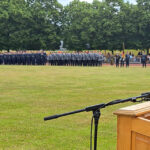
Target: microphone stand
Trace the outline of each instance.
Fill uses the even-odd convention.
[[[130,102],[135,102],[150,101],[150,92],[146,92],[148,93],[143,93],[139,96],[129,98],[125,99],[121,99],[115,100],[105,104],[106,103],[103,103],[87,107],[86,108],[74,111],[61,114],[57,114],[52,116],[46,117],[45,116],[44,121],[50,120],[65,116],[74,114],[79,113],[86,111],[87,112],[91,111],[93,112],[94,124],[95,128],[94,139],[94,150],[97,150],[97,139],[98,125],[101,114],[100,110],[103,108],[107,107],[108,106],[117,104],[121,103]],[[137,101],[137,99],[138,99],[140,98],[142,99]]]
[[[101,115],[101,113],[99,109],[94,111],[93,112],[94,122],[95,126],[94,137],[94,150],[98,149],[97,148],[97,139],[98,127],[99,119]]]

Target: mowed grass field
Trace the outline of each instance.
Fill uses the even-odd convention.
[[[91,112],[86,112],[50,121],[44,122],[43,117],[51,115],[61,113],[83,108],[87,106],[122,98],[127,98],[131,96],[136,96],[143,92],[150,91],[150,68],[133,67],[129,68],[101,67],[62,67],[40,66],[0,66],[0,150],[89,150],[90,136],[90,125],[92,114]],[[100,121],[98,135],[98,147],[102,150],[116,150],[116,130],[116,116],[112,115],[116,109],[133,104],[131,103],[126,103],[108,107],[102,110],[102,115]]]

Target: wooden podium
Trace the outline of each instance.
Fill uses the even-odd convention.
[[[150,150],[150,102],[147,102],[143,103],[127,107],[123,108],[120,109],[113,113],[116,115],[117,115],[117,150]]]

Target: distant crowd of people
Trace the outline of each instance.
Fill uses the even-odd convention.
[[[97,53],[54,53],[50,55],[47,58],[47,60],[49,64],[50,65],[67,66],[102,66],[103,60],[103,56]]]
[[[43,52],[37,53],[32,53],[21,52],[17,53],[6,53],[0,54],[0,65],[44,65],[49,64],[47,65],[64,66],[102,66],[103,60],[103,56],[97,53],[52,53],[48,55],[47,54]]]
[[[0,53],[0,65],[46,65],[46,64],[54,66],[102,66],[103,63],[108,63],[111,65],[116,65],[116,67],[125,67],[123,66],[129,67],[130,65],[130,63],[142,63],[142,65],[144,68],[149,61],[150,64],[150,55],[146,55],[146,53],[144,52],[139,52],[137,56],[133,56],[135,55],[130,52],[129,54],[127,51],[126,55],[124,52],[119,53],[118,51],[116,54],[111,54],[108,52],[107,54],[103,54],[99,52],[78,52],[80,53],[75,52],[71,53],[66,52],[56,53],[57,52],[50,53],[48,56],[44,51],[40,51],[42,52],[34,53],[19,52],[13,53]]]
[[[146,64],[149,63],[150,63],[150,55],[148,55],[144,52],[139,52],[137,56],[136,56],[130,52],[129,54],[127,51],[126,55],[123,51],[121,54],[119,52],[114,55],[112,55],[109,53],[106,54],[105,57],[104,61],[107,63],[110,63],[112,65],[116,64],[116,67],[124,67],[126,64],[126,67],[129,67],[131,63],[132,64],[137,64],[141,63],[143,67],[146,67]]]
[[[5,54],[0,54],[0,65],[3,65],[1,64],[6,65],[45,65],[47,61],[47,57],[46,53],[3,53]]]

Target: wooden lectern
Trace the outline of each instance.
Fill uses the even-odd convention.
[[[117,150],[150,150],[150,102],[147,102],[143,103],[127,107],[123,108],[120,109],[113,113],[116,115],[117,115]]]

